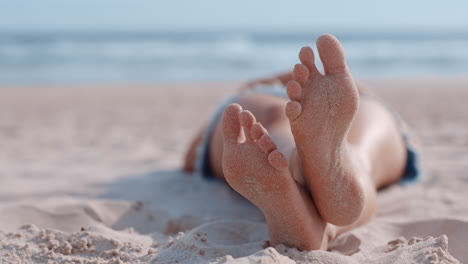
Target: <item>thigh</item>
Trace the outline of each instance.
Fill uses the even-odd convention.
[[[396,182],[401,178],[406,164],[406,149],[401,132],[396,122],[396,118],[385,105],[375,98],[369,97],[362,97],[359,109],[350,129],[348,136],[348,142],[361,153],[370,158],[370,176],[377,188]]]

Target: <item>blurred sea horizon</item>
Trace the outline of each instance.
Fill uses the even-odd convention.
[[[289,70],[298,62],[297,53],[302,46],[308,45],[315,49],[315,38],[326,32],[296,31],[243,31],[237,30],[195,31],[60,31],[11,31],[0,31],[0,85],[9,84],[65,84],[107,82],[112,83],[190,81],[235,80],[244,80],[262,77]],[[467,75],[468,68],[468,31],[456,30],[420,31],[416,30],[395,31],[363,31],[329,31],[338,37],[344,46],[350,68],[354,75],[360,78],[389,77]]]

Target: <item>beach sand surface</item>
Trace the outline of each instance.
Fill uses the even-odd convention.
[[[180,169],[184,152],[192,136],[207,120],[219,101],[238,87],[237,82],[160,84],[150,85],[92,85],[53,87],[0,87],[0,263],[288,263],[468,263],[468,79],[417,78],[401,80],[369,80],[364,82],[394,108],[413,129],[415,139],[419,142],[424,173],[422,180],[409,186],[395,185],[379,192],[379,212],[372,221],[337,238],[326,251],[303,252],[281,245],[269,247],[267,228],[262,215],[257,209],[222,182],[185,174]]]

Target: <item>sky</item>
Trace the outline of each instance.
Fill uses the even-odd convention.
[[[338,28],[367,29],[403,29],[407,28],[468,30],[468,1],[464,0],[425,0],[402,0],[380,1],[372,0],[338,1],[329,0],[325,1],[299,0],[282,1],[266,0],[238,0],[232,1],[210,0],[47,0],[34,1],[17,0],[0,0],[0,30],[158,30],[167,31],[189,29],[215,30],[220,29],[285,29],[289,30]]]

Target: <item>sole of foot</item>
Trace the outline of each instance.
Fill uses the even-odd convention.
[[[225,109],[222,121],[222,128],[224,141],[222,165],[225,178],[230,186],[240,194],[257,206],[263,213],[267,221],[271,245],[282,244],[303,250],[326,249],[328,241],[326,222],[321,219],[313,203],[303,189],[297,185],[291,176],[288,166],[288,162],[284,155],[278,151],[276,146],[269,136],[267,131],[261,124],[256,122],[255,117],[248,111],[244,111],[239,104],[232,104]]]
[[[360,215],[363,208],[363,192],[362,185],[359,180],[357,168],[347,141],[347,136],[359,104],[359,94],[355,83],[346,64],[344,51],[340,43],[333,35],[323,35],[317,41],[317,47],[324,69],[324,74],[320,74],[315,65],[314,51],[309,47],[302,48],[299,54],[300,64],[296,64],[293,71],[293,80],[287,84],[287,93],[291,101],[286,105],[286,115],[288,116],[303,170],[303,177],[312,195],[318,210],[324,220],[335,225],[348,225],[354,222]]]

